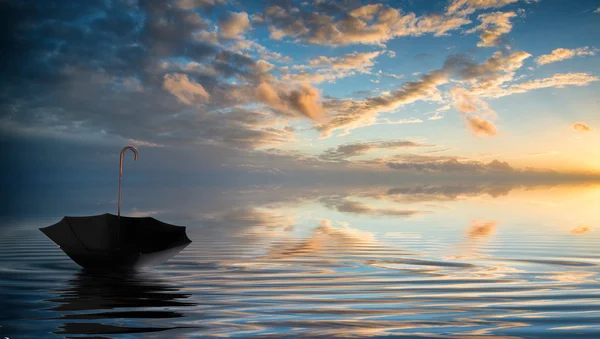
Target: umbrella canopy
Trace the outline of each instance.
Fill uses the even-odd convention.
[[[56,224],[39,229],[53,241],[73,260],[82,267],[89,269],[128,269],[159,264],[174,256],[191,243],[185,232],[185,227],[171,225],[157,220],[151,217],[134,218],[120,216],[123,157],[127,150],[133,151],[135,161],[138,156],[137,150],[131,146],[123,148],[120,155],[118,209],[118,215],[106,214],[82,217],[65,217]]]
[[[106,213],[101,215],[80,217],[65,217],[56,224],[39,229],[53,241],[73,260],[82,267],[90,269],[129,269],[159,264],[171,258],[192,242],[185,233],[185,227],[171,225],[149,217],[138,218],[118,216]]]

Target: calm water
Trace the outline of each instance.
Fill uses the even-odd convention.
[[[432,338],[600,338],[600,186],[592,184],[527,186],[519,185],[433,184],[395,186],[317,187],[259,186],[239,188],[176,188],[154,192],[132,187],[123,192],[126,215],[151,215],[164,221],[188,226],[188,235],[194,242],[179,255],[161,266],[134,274],[102,275],[84,272],[36,228],[58,221],[64,215],[81,215],[114,212],[114,189],[35,192],[24,205],[14,204],[14,215],[3,218],[0,230],[0,337],[14,338],[201,338],[215,336],[251,337],[355,337],[398,336]]]

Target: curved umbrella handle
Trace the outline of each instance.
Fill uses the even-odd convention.
[[[120,160],[119,177],[119,181],[118,202],[118,218],[120,219],[121,196],[122,178],[123,167],[123,163],[124,155],[127,150],[129,150],[133,151],[134,155],[134,160],[137,161],[138,157],[138,153],[136,149],[134,147],[130,146],[125,146],[122,150],[120,154]]]

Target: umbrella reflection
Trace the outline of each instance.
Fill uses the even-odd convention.
[[[168,327],[146,326],[149,324],[138,324],[143,319],[152,319],[153,323],[158,319],[171,319],[185,316],[177,308],[197,305],[187,300],[191,295],[179,292],[179,288],[154,275],[147,272],[138,272],[101,274],[85,271],[79,271],[71,280],[67,281],[68,286],[57,291],[58,297],[49,301],[60,304],[50,309],[60,313],[60,319],[74,320],[74,322],[65,322],[60,327],[59,334],[100,334],[154,332],[172,329],[177,327]],[[95,320],[100,322],[79,322],[79,320]],[[122,326],[130,322],[133,326]],[[116,320],[114,324],[108,323],[112,320]]]

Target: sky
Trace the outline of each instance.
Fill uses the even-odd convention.
[[[4,184],[25,184],[61,175],[68,181],[113,173],[120,149],[129,144],[140,149],[140,161],[127,164],[131,169],[161,175],[252,177],[296,175],[310,180],[311,175],[353,175],[357,178],[455,175],[532,176],[553,174],[598,175],[600,166],[600,8],[598,1],[522,0],[373,1],[329,1],[127,0],[71,2],[49,1],[0,1],[0,143],[6,160],[2,166]]]

